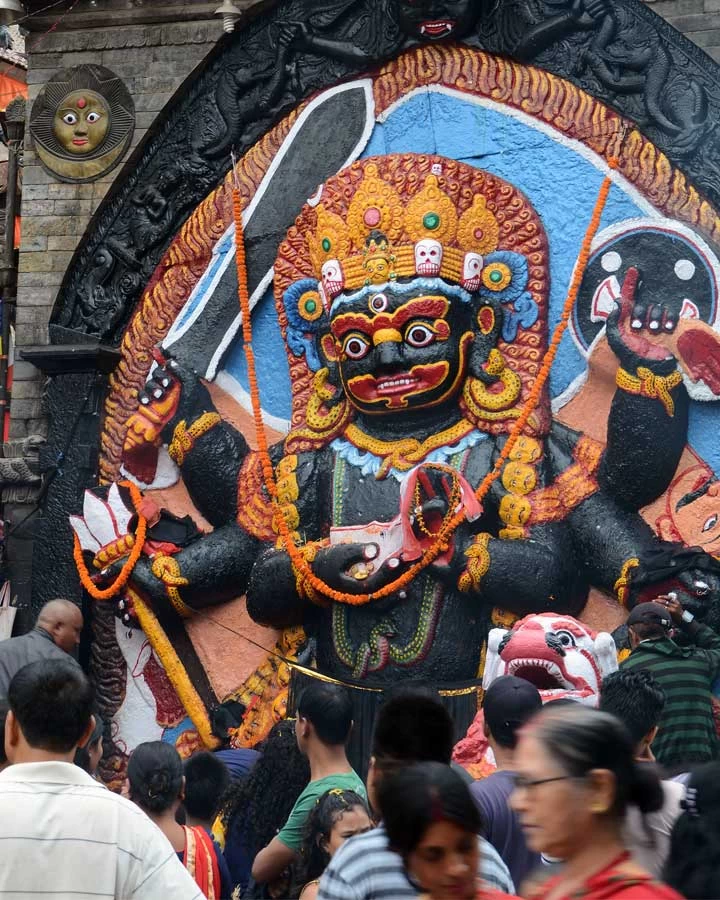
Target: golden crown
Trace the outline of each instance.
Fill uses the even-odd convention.
[[[350,200],[345,219],[319,202],[316,208],[317,223],[307,238],[309,254],[328,303],[343,290],[356,290],[366,285],[386,283],[404,277],[438,277],[475,292],[486,278],[497,277],[497,272],[484,270],[483,257],[497,249],[500,236],[500,225],[481,194],[476,194],[470,206],[461,215],[452,199],[441,187],[442,167],[437,163],[416,192],[401,197],[394,187],[382,179],[376,163],[367,163],[364,169],[364,176]]]

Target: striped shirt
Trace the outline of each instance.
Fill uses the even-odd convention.
[[[92,898],[155,900],[166,897],[175,900],[202,900],[203,896],[164,835],[134,804],[104,788],[78,767],[68,763],[53,761],[12,765],[0,773],[0,900],[28,900],[42,895],[57,900],[86,900]]]
[[[695,642],[695,646],[681,647],[669,638],[642,641],[622,664],[623,669],[648,670],[665,692],[666,702],[659,724],[659,732],[651,748],[659,763],[667,767],[713,760],[720,758],[720,746],[713,716],[711,696],[711,685],[720,671],[720,637],[711,628],[698,624],[686,631]]]
[[[408,880],[401,857],[389,849],[387,834],[381,826],[371,831],[351,838],[333,856],[320,881],[318,900],[401,900],[420,897],[419,891]],[[514,893],[514,886],[507,868],[493,847],[485,839],[479,838],[480,850],[479,875],[487,885],[510,894]]]

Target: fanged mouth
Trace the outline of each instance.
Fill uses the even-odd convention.
[[[432,37],[440,37],[449,35],[453,30],[455,26],[455,22],[452,20],[437,20],[439,21],[426,22],[421,25],[420,30],[421,35],[426,35]]]
[[[407,393],[409,388],[417,387],[420,383],[420,379],[409,376],[397,376],[395,377],[378,380],[376,389],[378,394],[392,395],[398,393]]]
[[[510,661],[507,667],[507,674],[513,675],[531,683],[540,691],[573,689],[574,685],[567,682],[558,666],[550,661],[535,659],[515,659]]]

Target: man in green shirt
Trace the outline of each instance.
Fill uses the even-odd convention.
[[[684,610],[673,594],[649,603],[641,603],[632,610],[627,622],[633,649],[631,654],[621,665],[622,670],[647,670],[665,692],[666,703],[658,724],[658,733],[652,743],[652,752],[662,765],[671,770],[684,771],[691,765],[720,758],[720,745],[712,710],[711,686],[720,673],[720,636],[708,627],[695,621],[692,614]],[[693,645],[681,646],[670,637],[672,625],[680,629]]]
[[[345,748],[352,726],[352,706],[349,692],[341,686],[316,680],[310,683],[302,692],[297,703],[296,735],[300,750],[307,757],[310,767],[310,782],[297,800],[285,824],[276,837],[256,856],[252,869],[252,878],[259,883],[273,882],[294,860],[301,849],[303,828],[309,813],[320,797],[331,789],[352,790],[367,800],[365,786],[348,761]]]

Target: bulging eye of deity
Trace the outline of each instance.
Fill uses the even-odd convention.
[[[443,256],[443,250],[442,245],[439,241],[432,239],[424,239],[415,244],[415,266],[417,274],[425,276],[436,276],[440,274]]]
[[[434,331],[426,325],[416,323],[410,325],[407,329],[405,335],[405,342],[413,347],[419,348],[426,347],[435,341],[436,335]]]
[[[359,334],[350,334],[344,339],[342,347],[343,352],[350,360],[361,360],[366,356],[371,348],[371,344],[367,337]]]
[[[110,124],[110,112],[106,101],[98,94],[92,91],[75,91],[65,97],[56,112],[53,121],[53,134],[65,150],[75,155],[85,155],[99,148],[107,136]]]

